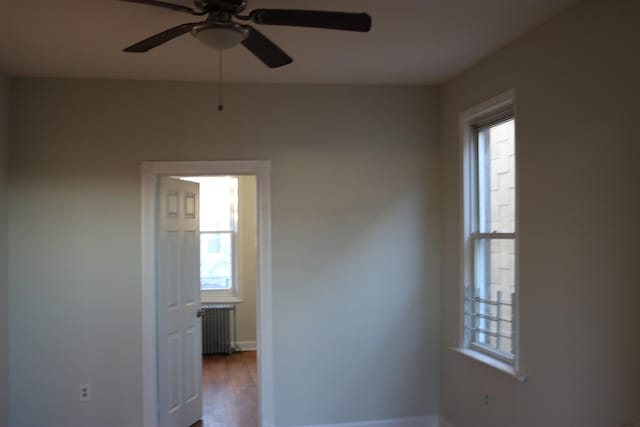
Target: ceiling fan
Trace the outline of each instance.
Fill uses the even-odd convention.
[[[122,0],[130,2],[165,8],[198,16],[207,16],[206,21],[185,23],[161,32],[125,48],[124,52],[142,53],[150,50],[173,39],[189,32],[207,46],[220,50],[231,48],[241,43],[260,60],[270,68],[280,67],[293,62],[292,58],[253,26],[235,22],[234,20],[256,24],[291,26],[365,32],[371,30],[371,17],[365,13],[356,13],[287,9],[256,9],[245,15],[241,15],[247,6],[246,0],[194,0],[194,7],[154,0]]]

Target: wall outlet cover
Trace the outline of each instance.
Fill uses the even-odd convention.
[[[81,384],[80,387],[80,400],[83,401],[87,401],[91,400],[91,388],[89,384]]]

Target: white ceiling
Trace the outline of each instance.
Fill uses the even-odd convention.
[[[387,84],[438,83],[454,75],[515,38],[542,23],[578,0],[249,0],[249,10],[256,8],[287,8],[367,12],[372,16],[373,28],[370,34],[290,27],[258,26],[260,30],[294,58],[294,63],[279,69],[268,69],[240,45],[224,53],[225,80],[235,82],[306,83],[382,83]],[[201,19],[188,14],[115,0],[0,0],[0,70],[10,75],[193,81],[215,81],[217,77],[217,54],[202,45],[188,34],[144,54],[123,53],[122,48],[172,26]],[[189,0],[175,0],[175,3],[193,5]]]

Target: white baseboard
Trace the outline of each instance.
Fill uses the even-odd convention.
[[[236,342],[237,347],[242,351],[256,351],[257,349],[257,345],[256,341],[240,341]]]
[[[424,417],[405,418],[382,420],[368,421],[344,423],[316,425],[311,425],[299,426],[302,427],[441,427],[439,417],[435,416],[428,416]]]

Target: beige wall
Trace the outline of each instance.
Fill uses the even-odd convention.
[[[7,152],[9,136],[8,127],[9,83],[8,78],[0,74],[0,426],[8,425],[9,397],[9,332],[8,328],[9,314],[8,275],[7,252],[8,247],[7,239]]]
[[[242,343],[256,343],[256,337],[256,261],[256,246],[257,240],[256,229],[257,221],[256,200],[256,178],[252,176],[240,176],[238,186],[239,193],[238,208],[239,217],[238,226],[239,278],[242,295],[242,303],[237,306],[236,320],[237,324],[237,340]]]
[[[438,410],[439,376],[439,161],[436,89],[427,87],[229,85],[226,89],[226,110],[216,112],[215,85],[202,84],[42,79],[12,79],[10,171],[10,266],[12,355],[11,386],[12,427],[43,425],[52,427],[76,425],[135,427],[141,426],[140,233],[140,162],[144,160],[202,160],[271,159],[272,165],[273,298],[276,422],[281,427],[436,414]],[[94,399],[89,403],[77,400],[80,383],[92,383]]]
[[[640,276],[637,268],[640,208],[640,143],[637,132],[640,65],[640,3],[635,0],[586,1],[513,43],[442,87],[443,141],[442,352],[441,414],[457,427],[593,427],[618,426],[640,416],[640,324],[638,314],[640,299]],[[510,88],[517,89],[517,134],[520,208],[519,221],[522,366],[530,381],[522,383],[448,350],[457,344],[459,322],[460,186],[458,113]],[[490,394],[490,406],[483,406],[483,395]]]

